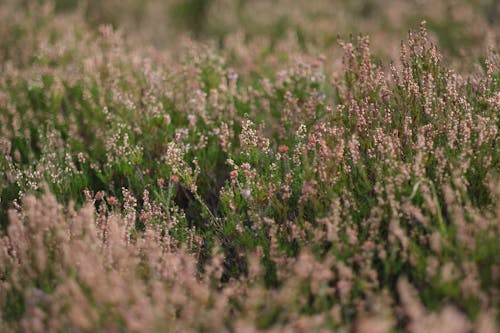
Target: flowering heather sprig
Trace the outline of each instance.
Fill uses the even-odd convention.
[[[242,122],[241,127],[241,132],[239,136],[240,143],[243,153],[248,156],[251,154],[252,150],[258,147],[258,138],[256,129],[254,128],[254,124],[251,120],[247,119]]]
[[[119,125],[118,129],[107,138],[105,140],[105,145],[107,161],[105,166],[110,169],[119,164],[123,162],[128,164],[130,166],[141,158],[142,147],[131,143],[128,131],[131,130],[125,125]]]

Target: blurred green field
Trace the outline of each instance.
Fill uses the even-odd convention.
[[[255,43],[263,48],[273,50],[281,44],[290,45],[307,52],[328,52],[336,43],[339,36],[345,39],[351,34],[369,34],[375,43],[372,50],[376,55],[391,56],[397,54],[399,42],[409,29],[426,19],[430,33],[446,54],[463,59],[475,55],[489,43],[498,43],[500,27],[500,6],[497,1],[483,0],[448,0],[436,2],[421,0],[402,1],[398,0],[353,0],[315,0],[311,1],[299,0],[288,1],[282,0],[264,1],[232,0],[148,0],[144,1],[128,0],[109,0],[105,1],[91,0],[55,0],[53,4],[56,13],[65,14],[80,11],[90,26],[96,28],[101,24],[110,24],[125,31],[126,35],[156,46],[162,49],[172,49],[183,36],[188,35],[202,41],[213,43],[222,49],[231,49],[235,39],[242,39],[244,43]],[[43,1],[5,1],[21,11]]]

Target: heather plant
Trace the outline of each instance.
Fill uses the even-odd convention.
[[[5,19],[0,31],[0,164],[2,172],[0,183],[0,332],[89,332],[100,331],[191,332],[289,331],[294,332],[497,332],[499,325],[500,287],[500,205],[499,94],[500,60],[496,46],[496,21],[483,21],[477,26],[494,35],[490,46],[468,55],[469,66],[457,66],[453,47],[443,54],[432,30],[439,17],[407,33],[390,62],[382,52],[386,36],[375,29],[373,43],[369,36],[335,37],[335,51],[322,44],[324,30],[301,30],[301,24],[312,24],[301,15],[304,4],[298,1],[294,18],[282,19],[268,41],[260,39],[259,29],[272,17],[255,17],[259,22],[248,23],[247,9],[269,4],[240,1],[238,7],[246,37],[210,30],[215,18],[230,11],[210,14],[227,2],[214,0],[196,8],[165,2],[192,18],[204,15],[203,26],[192,27],[198,40],[183,39],[168,51],[138,43],[138,35],[131,34],[118,11],[108,25],[92,25],[106,18],[92,14],[100,5],[90,0],[85,10],[68,1],[0,4],[0,16]],[[341,3],[348,14],[369,17],[379,10],[379,1]],[[294,25],[299,40],[285,36]],[[211,33],[219,37],[219,45],[211,44]],[[318,0],[311,9],[328,7]],[[279,1],[273,11],[285,6]]]

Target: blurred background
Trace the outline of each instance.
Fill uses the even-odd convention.
[[[110,24],[116,29],[120,29],[129,40],[146,45],[153,45],[160,50],[174,50],[185,37],[212,44],[217,48],[227,51],[237,58],[244,57],[248,51],[241,48],[257,49],[260,55],[269,52],[286,57],[290,50],[297,50],[305,54],[327,53],[337,42],[338,38],[348,39],[350,34],[370,34],[372,42],[372,53],[384,58],[397,56],[400,42],[409,29],[418,29],[420,21],[425,19],[431,35],[445,54],[458,64],[464,59],[482,53],[487,45],[497,45],[500,28],[500,1],[494,0],[339,0],[51,0],[1,0],[17,12],[28,11],[34,4],[51,3],[56,15],[78,14],[92,27],[97,29],[101,24]],[[251,52],[245,56],[255,57],[255,52]]]

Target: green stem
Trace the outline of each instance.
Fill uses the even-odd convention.
[[[417,181],[417,182],[414,186],[411,194],[408,200],[412,200],[416,194],[421,184],[425,182],[426,183],[430,186],[432,193],[434,203],[436,207],[436,211],[438,223],[439,228],[442,234],[446,237],[448,232],[443,218],[440,205],[435,187],[432,181],[427,179],[421,179]]]

